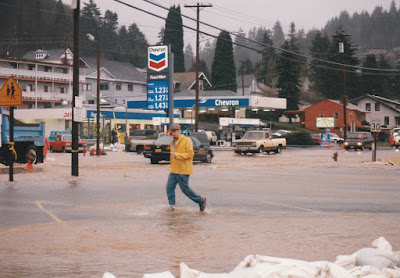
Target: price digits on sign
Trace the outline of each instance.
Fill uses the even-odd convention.
[[[169,88],[167,87],[155,87],[155,93],[159,94],[163,94],[168,93],[167,89]]]
[[[168,95],[164,94],[160,95],[155,95],[155,101],[167,101],[168,99]]]
[[[163,102],[159,102],[161,103],[154,103],[155,110],[156,109],[167,109],[168,107],[167,108],[167,103]]]

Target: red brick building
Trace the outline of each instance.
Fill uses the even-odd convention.
[[[288,116],[298,115],[300,119],[300,126],[304,128],[315,130],[320,132],[324,131],[324,129],[316,127],[316,117],[334,117],[335,121],[335,127],[329,132],[335,133],[340,136],[343,130],[344,123],[343,112],[343,105],[337,100],[326,99],[314,104],[306,107],[302,110],[285,111],[285,115]],[[365,115],[366,111],[362,111],[356,106],[352,104],[346,104],[346,122],[347,130],[348,132],[353,124],[356,130],[361,127],[362,127],[362,123],[365,119]]]

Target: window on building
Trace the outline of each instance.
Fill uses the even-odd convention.
[[[389,125],[389,121],[390,121],[388,116],[385,116],[384,119],[384,125],[388,126]]]
[[[120,91],[121,89],[121,84],[116,84],[116,90]]]
[[[202,91],[204,90],[203,80],[199,80],[199,90]]]
[[[10,66],[15,69],[17,68],[17,63],[10,63]]]
[[[90,83],[86,84],[86,89],[87,91],[91,91],[92,89],[92,85],[93,84]]]
[[[35,67],[36,66],[32,64],[28,64],[28,68],[29,70],[33,70]]]
[[[128,91],[133,91],[133,84],[128,84]]]
[[[28,105],[28,109],[33,109],[34,108],[34,104],[33,103],[29,103]]]
[[[45,85],[44,88],[44,92],[49,92],[49,86]]]
[[[34,91],[34,85],[30,84],[28,85],[29,91]]]
[[[44,69],[45,72],[52,72],[52,67],[48,66],[45,66]]]
[[[51,104],[49,103],[45,103],[44,106],[45,109],[51,108]]]
[[[337,119],[339,118],[339,113],[335,112],[335,117],[334,115],[335,119]]]
[[[109,85],[107,84],[100,84],[100,90],[109,90]]]
[[[60,89],[60,93],[63,94],[65,93],[65,88],[63,87],[58,88]]]
[[[380,111],[380,103],[375,103],[375,111]]]
[[[88,100],[88,104],[95,104],[95,102],[92,98],[91,100]]]
[[[114,102],[117,103],[118,103],[117,99],[115,99]]]
[[[122,101],[122,104],[125,104],[126,102],[124,98]]]
[[[398,125],[400,125],[400,117],[395,117],[395,123],[396,127]]]
[[[359,113],[356,114],[357,120],[359,123],[361,120],[361,114]]]
[[[366,103],[365,106],[365,110],[367,111],[371,111],[371,103]]]
[[[319,116],[322,117],[325,115],[322,113],[321,112]]]

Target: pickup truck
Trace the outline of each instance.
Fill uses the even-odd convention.
[[[58,134],[54,141],[50,141],[50,152],[71,152],[72,148],[72,134]],[[78,138],[78,144],[79,152],[83,152],[87,147],[87,143]]]
[[[134,130],[131,136],[128,140],[129,144],[130,143],[129,147],[129,151],[136,152],[139,154],[141,154],[145,145],[150,145],[154,143],[155,139],[157,139],[159,134],[154,130],[141,130],[137,129],[139,130]]]
[[[31,160],[32,164],[43,163],[44,159],[44,154],[43,150],[45,145],[45,125],[43,122],[39,124],[26,124],[18,120],[14,119],[14,148],[16,152],[16,157],[15,162],[24,164]],[[0,138],[1,136],[0,145],[0,164],[9,165],[11,153],[9,149],[10,145],[10,125],[8,115],[2,115],[2,109],[0,106]]]
[[[261,153],[273,151],[280,154],[282,149],[286,148],[286,138],[272,138],[268,131],[258,130],[254,131],[247,131],[242,138],[233,142],[233,146],[234,152],[238,154],[257,153]]]

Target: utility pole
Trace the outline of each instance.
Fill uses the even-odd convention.
[[[74,44],[73,67],[73,85],[72,112],[72,151],[71,149],[72,157],[71,166],[72,176],[79,176],[78,161],[78,150],[79,152],[78,143],[78,122],[75,121],[75,111],[76,113],[75,104],[75,98],[79,96],[79,60],[80,55],[79,51],[80,39],[80,0],[75,0],[77,1],[73,1],[73,5],[77,4],[73,12],[74,26]]]
[[[196,50],[196,89],[195,110],[195,129],[196,133],[198,131],[199,111],[199,24],[200,8],[211,7],[213,6],[211,4],[205,5],[200,5],[198,2],[197,5],[186,5],[183,7],[192,8],[196,7],[197,9],[197,21]]]
[[[340,34],[332,37],[340,39],[339,44],[339,52],[342,56],[343,72],[343,120],[343,129],[344,127],[343,136],[344,140],[348,139],[347,138],[347,120],[346,109],[347,103],[346,84],[346,79],[345,64],[344,66],[345,60],[345,56],[344,39],[345,37],[349,37],[351,35],[344,34]]]
[[[96,148],[96,155],[99,156],[100,154],[100,145],[99,147],[100,141],[100,38],[97,38],[97,80],[96,99]],[[126,129],[128,128],[126,125]],[[104,141],[103,144],[104,146]]]

